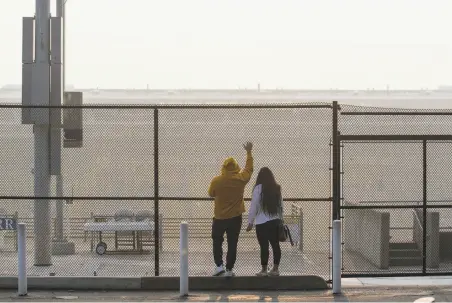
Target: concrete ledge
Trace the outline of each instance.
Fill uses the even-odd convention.
[[[220,277],[189,277],[189,289],[198,291],[203,290],[322,290],[329,289],[324,279],[317,276],[290,276],[268,277],[244,276],[237,276],[232,278]],[[179,290],[179,277],[144,277],[142,280],[142,290]]]
[[[28,277],[28,289],[57,290],[147,290],[174,291],[179,290],[179,277],[145,277],[141,278],[137,277]],[[218,277],[189,277],[189,289],[197,291],[204,290],[324,290],[329,288],[324,279],[317,276],[289,276],[271,277],[240,276],[232,278]],[[17,289],[17,277],[0,277],[0,289]]]
[[[28,289],[65,290],[141,290],[141,278],[136,277],[28,277]],[[17,289],[17,284],[18,280],[17,277],[0,277],[0,289]]]

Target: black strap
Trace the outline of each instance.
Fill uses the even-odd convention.
[[[286,226],[285,226],[287,233],[292,247],[293,245],[294,247],[294,243],[292,239],[290,229]]]

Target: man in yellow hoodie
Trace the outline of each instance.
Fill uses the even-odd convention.
[[[214,276],[224,275],[229,276],[234,276],[233,269],[236,259],[238,240],[242,224],[242,215],[245,211],[244,198],[243,200],[245,187],[249,181],[253,172],[253,163],[252,150],[253,146],[251,142],[247,142],[244,146],[247,156],[245,168],[241,170],[239,165],[234,158],[227,158],[224,162],[221,169],[221,175],[214,177],[209,187],[208,192],[209,196],[215,198],[214,211],[214,215],[212,227],[213,252],[216,268],[214,272]],[[226,271],[223,264],[223,250],[222,248],[225,234],[226,232],[228,245]]]

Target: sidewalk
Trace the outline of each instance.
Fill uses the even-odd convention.
[[[18,297],[15,291],[7,290],[0,290],[0,302],[27,302],[36,301],[41,302],[45,301],[58,302],[94,302],[98,301],[117,302],[132,302],[136,301],[145,302],[181,301],[190,302],[270,302],[316,302],[413,302],[417,300],[423,300],[423,302],[432,302],[432,297],[437,302],[452,302],[452,277],[419,277],[407,278],[381,278],[343,279],[343,294],[334,296],[331,290],[322,291],[260,292],[243,291],[237,292],[226,291],[222,292],[192,292],[188,298],[180,298],[178,292],[113,291],[34,291],[30,291],[28,297]]]
[[[70,292],[60,291],[56,292],[44,291],[31,291],[27,297],[18,297],[15,292],[9,291],[0,291],[0,302],[111,302],[211,302],[413,302],[422,298],[429,298],[434,297],[435,302],[450,302],[452,299],[452,289],[444,289],[436,287],[430,287],[425,289],[415,288],[371,288],[345,289],[343,294],[335,296],[330,291],[288,292],[209,292],[211,293],[200,292],[192,293],[188,298],[179,298],[178,293],[172,292],[137,292],[133,291],[127,292]]]
[[[421,286],[425,287],[432,286],[452,286],[452,276],[427,276],[425,277],[405,277],[383,278],[346,278],[342,279],[342,288],[345,289],[349,288],[372,287],[382,286],[395,287],[406,287]]]

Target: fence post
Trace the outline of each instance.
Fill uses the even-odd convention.
[[[184,221],[180,223],[180,296],[188,296],[189,281],[188,280],[188,223]]]
[[[154,241],[154,253],[155,261],[154,259],[155,269],[155,276],[159,276],[159,261],[160,245],[160,241],[159,206],[159,145],[158,138],[159,130],[158,132],[159,127],[158,116],[158,110],[157,106],[154,110]]]
[[[422,249],[423,256],[422,261],[422,273],[426,275],[427,255],[426,257],[427,251],[427,140],[423,140],[423,223],[422,221],[423,226],[422,231],[423,231],[422,240],[423,238]]]
[[[332,134],[333,154],[332,161],[333,175],[332,179],[333,185],[333,220],[340,220],[340,195],[341,197],[340,190],[340,160],[341,162],[340,153],[340,144],[338,126],[338,117],[339,107],[337,101],[333,101],[333,110],[332,129],[333,133]]]
[[[333,275],[332,280],[333,290],[333,294],[337,294],[341,293],[341,263],[342,265],[341,256],[341,241],[342,243],[341,234],[341,220],[334,220],[333,223]]]
[[[20,223],[17,225],[18,245],[18,296],[27,296],[27,277],[26,268],[27,264],[26,259],[26,226],[24,223]]]
[[[18,250],[18,232],[16,229],[14,240],[15,251],[17,252]],[[17,210],[14,214],[14,217],[16,221],[17,223],[19,219],[18,211]]]

